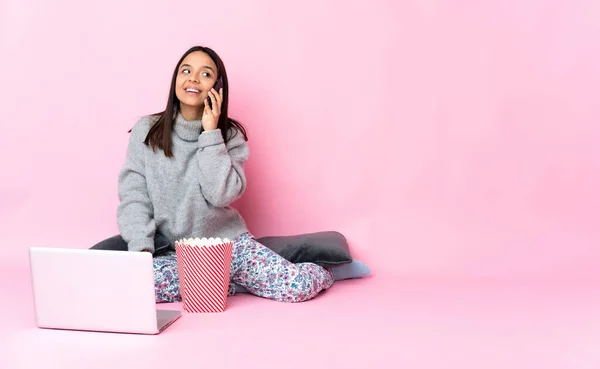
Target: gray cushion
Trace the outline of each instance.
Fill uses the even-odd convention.
[[[269,236],[256,239],[257,241],[293,263],[311,262],[323,266],[331,266],[350,263],[352,259],[346,239],[341,233],[334,231],[318,232],[287,236]]]

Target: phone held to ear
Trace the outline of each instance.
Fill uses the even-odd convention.
[[[222,80],[223,79],[219,78],[213,87],[216,91],[218,94],[219,92],[219,91],[223,86]],[[212,109],[212,103],[210,95],[207,97],[209,108]]]

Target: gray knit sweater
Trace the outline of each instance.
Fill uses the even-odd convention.
[[[127,150],[125,162],[119,175],[118,190],[120,202],[117,212],[117,221],[121,235],[127,244],[130,251],[154,250],[154,236],[157,231],[174,241],[186,237],[217,237],[233,239],[248,230],[240,214],[229,205],[241,196],[247,186],[243,167],[249,156],[248,146],[242,134],[232,129],[230,135],[236,134],[225,144],[220,130],[203,131],[201,121],[187,121],[178,113],[172,135],[172,149],[174,157],[168,159],[160,149],[155,152],[143,142],[156,118],[146,117],[137,122],[133,128]]]

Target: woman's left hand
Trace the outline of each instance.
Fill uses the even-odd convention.
[[[212,110],[208,103],[208,97],[204,102],[204,110],[202,118],[202,125],[205,131],[213,130],[217,129],[218,125],[219,117],[221,112],[221,108],[223,88],[218,92],[212,88],[208,93],[210,97],[212,104]]]

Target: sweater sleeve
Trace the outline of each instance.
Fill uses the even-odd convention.
[[[129,251],[140,251],[145,249],[154,253],[154,245],[155,223],[153,217],[153,208],[148,194],[145,175],[144,156],[146,148],[144,141],[149,129],[149,122],[142,120],[136,124],[132,130],[125,161],[118,178],[118,193],[120,202],[117,212],[117,221],[122,237],[127,244]]]
[[[208,131],[203,131],[200,135],[198,141],[199,148],[197,155],[197,160],[199,167],[199,182],[201,191],[206,200],[215,207],[225,207],[241,197],[246,188],[246,177],[244,171],[244,165],[249,155],[249,149],[242,133],[233,129],[232,136],[226,144],[220,129]]]

